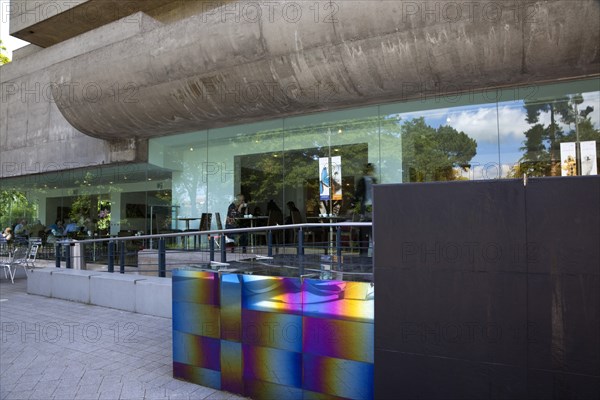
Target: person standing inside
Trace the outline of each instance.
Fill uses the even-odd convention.
[[[371,163],[367,163],[363,170],[363,175],[358,182],[355,193],[355,202],[359,203],[360,220],[361,222],[372,221],[373,204],[372,197],[373,185],[377,183],[377,179],[374,177],[375,169],[374,165]],[[361,255],[367,255],[372,239],[372,229],[369,227],[361,227],[359,231],[359,246]]]
[[[238,219],[241,218],[246,214],[248,209],[248,205],[245,201],[245,196],[242,194],[237,194],[233,202],[229,205],[227,213],[226,224],[226,229],[233,229],[242,227]],[[238,243],[242,248],[242,252],[245,254],[248,240],[248,235],[244,233],[239,235]],[[232,247],[231,251],[233,252],[234,248]]]

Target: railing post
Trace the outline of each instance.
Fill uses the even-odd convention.
[[[158,270],[159,277],[166,277],[166,248],[165,241],[164,237],[159,239],[158,250],[158,266],[159,272]]]
[[[209,236],[209,246],[210,262],[215,261],[215,253],[214,249],[215,245],[215,241],[214,236]]]
[[[55,246],[55,267],[57,268],[61,268],[61,258],[62,246],[60,243],[56,243]]]
[[[303,255],[304,255],[304,239],[303,232],[302,228],[299,228],[298,233],[298,243],[297,254],[298,256]]]
[[[226,236],[224,232],[221,232],[220,237],[220,253],[221,257],[220,262],[224,263],[227,261],[227,257],[226,240]]]
[[[120,273],[123,274],[125,273],[125,250],[126,252],[125,245],[125,241],[123,240],[119,242],[120,260]]]
[[[114,270],[114,243],[111,239],[108,244],[108,272],[113,274]]]
[[[71,261],[72,263],[71,256],[71,243],[69,243],[66,247],[65,255],[66,267],[67,269],[71,269],[72,267]]]
[[[272,244],[273,246],[273,235],[272,230],[268,230],[267,233],[267,239],[268,253],[268,257],[272,257],[273,255]]]
[[[337,266],[337,270],[340,271],[342,270],[342,265],[341,258],[342,254],[341,239],[341,227],[338,225],[336,228],[336,248]]]
[[[298,233],[298,245],[297,254],[299,265],[299,274],[300,276],[304,275],[304,237],[302,228],[299,228]]]

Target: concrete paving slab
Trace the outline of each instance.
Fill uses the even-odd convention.
[[[15,280],[15,285],[3,279],[0,284],[0,400],[42,399],[47,400],[90,399],[131,400],[167,399],[243,399],[233,394],[179,381],[172,377],[172,367],[171,320],[169,319],[40,296],[26,294],[26,278]]]

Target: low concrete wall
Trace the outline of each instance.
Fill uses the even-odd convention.
[[[45,276],[50,278],[51,293],[51,297],[78,302],[87,304],[91,304],[91,285],[90,280],[93,277],[102,273],[92,271],[76,270],[58,269]]]
[[[152,315],[168,318],[172,318],[172,282],[171,278],[146,277],[146,279],[136,281],[135,288],[135,312],[143,314]]]
[[[136,275],[127,275],[93,271],[50,268],[38,268],[30,270],[27,281],[27,293],[32,294],[112,308],[149,315],[171,318],[172,314],[171,279]]]

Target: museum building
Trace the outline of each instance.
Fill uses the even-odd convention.
[[[594,0],[521,2],[379,1],[126,1],[89,0],[85,1],[10,1],[10,34],[32,43],[14,53],[14,60],[0,68],[0,190],[18,190],[26,195],[30,207],[14,209],[0,221],[4,226],[21,217],[50,225],[57,219],[95,219],[102,234],[113,235],[123,231],[151,233],[184,228],[184,220],[208,213],[224,215],[235,194],[242,193],[255,212],[265,212],[271,199],[282,209],[292,200],[305,218],[322,213],[323,199],[336,202],[336,213],[349,216],[356,212],[355,190],[367,164],[373,165],[378,183],[511,179],[531,176],[598,175],[600,132],[600,3]],[[332,183],[331,197],[323,196],[324,183]]]

